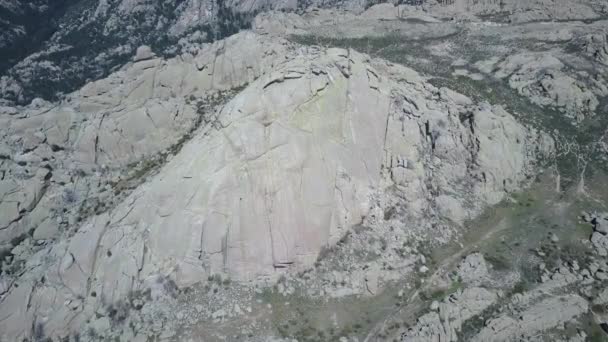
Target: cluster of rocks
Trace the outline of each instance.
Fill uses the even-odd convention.
[[[401,341],[458,341],[458,335],[464,322],[471,319],[480,314],[498,300],[500,294],[480,287],[472,287],[463,290],[459,290],[440,303],[434,302],[432,305],[432,311],[420,317],[415,327],[410,329],[401,336]]]
[[[593,228],[593,233],[591,237],[591,241],[593,245],[597,251],[599,255],[604,256],[608,256],[608,213],[585,213],[581,216],[583,221],[591,224]]]
[[[287,297],[297,292],[313,298],[379,295],[386,284],[405,280],[408,291],[438,272],[428,259],[429,246],[451,242],[467,221],[529,184],[540,169],[539,161],[556,155],[554,139],[542,130],[522,125],[500,105],[479,102],[445,87],[435,86],[414,70],[349,49],[296,45],[280,36],[294,34],[336,34],[341,37],[360,38],[368,31],[380,38],[390,30],[417,41],[419,35],[442,39],[462,32],[458,22],[442,22],[428,13],[475,21],[506,8],[512,21],[540,18],[595,19],[606,9],[594,0],[580,2],[568,10],[546,8],[546,2],[497,1],[464,1],[367,6],[365,1],[326,3],[334,9],[290,13],[268,12],[256,17],[254,29],[209,44],[201,42],[238,30],[242,16],[276,7],[291,9],[313,6],[316,2],[229,1],[216,8],[216,1],[191,0],[168,6],[126,0],[114,2],[100,1],[94,12],[83,12],[88,21],[58,32],[49,48],[22,61],[0,80],[0,92],[4,97],[0,113],[0,339],[54,339],[91,340],[113,338],[134,341],[182,339],[202,321],[219,330],[224,322],[241,317],[272,314],[273,307],[256,298],[267,295],[268,285],[276,284],[276,294]],[[608,296],[597,290],[608,279],[606,214],[585,214],[582,219],[594,226],[590,242],[597,255],[590,262],[564,261],[555,269],[541,263],[538,287],[516,294],[506,292],[521,275],[494,271],[480,253],[469,254],[456,268],[448,286],[458,285],[453,294],[430,303],[430,311],[396,336],[404,341],[511,340],[550,332],[583,315]],[[584,71],[573,74],[563,54],[518,51],[503,58],[485,59],[475,64],[477,80],[495,76],[542,107],[554,107],[579,121],[597,111],[602,97],[608,95],[605,76]],[[62,82],[55,75],[71,69],[90,75],[80,59],[61,66],[50,60],[76,49],[61,39],[103,24],[106,35],[134,36],[102,48],[95,80],[128,56],[126,65],[53,103],[38,99],[23,107],[36,92],[32,82]],[[138,37],[135,27],[121,30],[119,23],[143,13],[153,13],[141,27],[158,27],[180,41],[181,53],[169,59],[156,45],[132,48],[148,38]],[[605,66],[606,39],[599,33],[584,40],[584,55]],[[217,13],[236,19],[220,35],[208,24]],[[256,332],[256,323],[244,319],[243,331]],[[435,53],[445,56],[450,44],[438,45]],[[31,70],[53,73],[35,79]],[[402,23],[417,25],[411,33]]]
[[[516,90],[519,94],[528,98],[535,104],[545,107],[553,107],[563,112],[569,117],[579,122],[589,115],[594,115],[599,103],[598,99],[608,95],[608,90],[605,79],[599,74],[592,75],[585,71],[579,71],[575,74],[566,71],[566,65],[555,56],[560,55],[550,51],[549,52],[533,53],[527,52],[510,55],[503,59],[496,57],[486,61],[482,61],[475,64],[480,71],[500,79],[508,79],[509,86]]]
[[[126,63],[140,45],[150,45],[162,55],[172,56],[184,50],[191,44],[197,45],[221,39],[248,27],[254,14],[269,6],[273,6],[274,2],[250,2],[248,6],[245,2],[205,0],[159,3],[140,0],[103,1],[57,1],[35,0],[14,5],[16,12],[23,11],[37,13],[32,15],[8,16],[6,24],[9,28],[0,35],[0,40],[10,40],[16,46],[24,45],[28,47],[23,49],[12,47],[1,50],[19,53],[9,65],[3,65],[0,74],[0,92],[3,102],[26,105],[38,96],[49,100],[56,100],[81,87],[89,81],[103,78]],[[21,44],[11,37],[21,24],[27,25],[22,36],[33,38]],[[0,9],[10,8],[11,3],[0,3]]]
[[[605,293],[601,291],[606,283],[606,277],[597,273],[596,261],[584,269],[575,260],[564,262],[558,267],[552,270],[547,269],[542,262],[539,266],[543,273],[535,286],[522,292],[514,292],[503,285],[487,286],[487,280],[498,275],[487,272],[483,256],[478,252],[466,257],[458,267],[458,273],[469,285],[445,297],[441,302],[433,301],[430,305],[430,312],[419,317],[415,326],[406,329],[401,334],[401,341],[511,341],[515,339],[525,341],[534,341],[539,334],[561,338],[566,337],[564,325],[576,325],[579,318],[588,313],[592,305],[602,305],[605,301]],[[588,335],[583,330],[578,333],[570,336],[566,341],[583,341]],[[485,287],[475,287],[485,281]],[[579,291],[571,291],[574,285]]]
[[[555,20],[592,19],[600,17],[602,13],[605,13],[608,9],[601,1],[581,1],[573,2],[566,0],[551,1],[545,0],[535,0],[527,1],[523,0],[487,1],[463,0],[443,1],[439,0],[432,9],[435,15],[470,17],[481,16],[496,17],[502,21],[506,22],[515,23],[544,20]]]
[[[488,281],[490,276],[489,273],[489,267],[481,253],[475,253],[467,255],[457,268],[457,273],[459,280],[465,283],[478,286]]]

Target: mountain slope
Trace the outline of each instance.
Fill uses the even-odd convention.
[[[376,4],[362,1],[202,1],[102,0],[56,3],[57,7],[31,7],[25,2],[2,2],[2,8],[29,20],[23,31],[51,27],[14,55],[26,56],[8,69],[0,82],[4,95],[0,109],[0,340],[103,341],[428,341],[577,341],[604,339],[607,319],[608,245],[608,121],[607,6],[598,0],[412,1]],[[46,13],[52,24],[30,21],[38,12]],[[18,40],[19,29],[5,32],[5,41]],[[16,15],[4,24],[18,27]]]

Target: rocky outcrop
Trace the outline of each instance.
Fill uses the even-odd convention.
[[[89,80],[105,77],[116,67],[125,63],[140,45],[150,45],[158,55],[172,56],[189,50],[192,45],[199,47],[201,43],[222,39],[249,27],[257,14],[273,10],[293,13],[312,12],[321,7],[351,17],[358,14],[370,19],[395,19],[436,21],[427,14],[448,18],[473,18],[488,15],[519,22],[551,20],[595,19],[608,11],[604,2],[597,0],[572,1],[568,0],[500,0],[477,1],[469,0],[432,0],[382,1],[360,0],[285,0],[281,1],[259,0],[190,0],[177,2],[161,3],[140,0],[100,1],[65,1],[29,0],[20,2],[6,1],[0,3],[6,14],[1,23],[3,30],[0,39],[0,48],[8,58],[0,63],[0,97],[10,103],[26,104],[36,97],[54,100],[82,86]],[[361,33],[370,32],[370,27],[351,26]],[[286,22],[287,26],[296,27],[301,20],[292,23]],[[20,45],[25,48],[12,48],[11,44]],[[400,3],[396,7],[390,3]]]
[[[284,0],[280,1],[264,0],[192,0],[162,3],[144,0],[95,1],[35,0],[20,1],[7,0],[0,2],[0,28],[0,50],[5,58],[0,63],[0,101],[24,105],[39,97],[49,100],[56,100],[81,87],[91,80],[103,78],[129,60],[138,46],[149,45],[158,55],[171,56],[200,48],[202,44],[222,39],[249,27],[255,15],[268,10],[292,11],[319,6],[359,12],[365,8],[367,0]]]
[[[410,329],[401,336],[401,341],[407,342],[438,341],[458,341],[458,336],[464,323],[468,320],[480,314],[499,299],[496,293],[483,288],[472,287],[457,292],[451,295],[433,308],[434,310],[420,317],[414,327]]]
[[[591,19],[599,17],[604,9],[599,1],[590,0],[586,1],[571,2],[567,0],[480,0],[440,0],[435,2],[428,2],[434,14],[441,15],[472,16],[471,15],[504,17],[508,21],[517,23],[544,20],[553,20],[560,19],[564,20],[581,19]]]
[[[208,45],[196,55],[186,55],[170,60],[162,60],[142,51],[137,61],[126,66],[109,77],[89,84],[60,103],[53,104],[38,100],[28,107],[4,107],[0,109],[0,171],[0,251],[3,276],[10,282],[21,274],[28,258],[63,236],[71,236],[88,216],[105,212],[112,208],[168,158],[177,151],[194,129],[213,121],[214,105],[221,104],[232,89],[239,88],[268,71],[279,56],[285,57],[285,42],[273,41],[272,47],[253,34],[244,33],[228,40]],[[247,54],[237,52],[243,46],[247,46]]]
[[[545,299],[526,310],[518,314],[518,318],[506,315],[491,319],[472,341],[513,341],[514,339],[529,338],[549,329],[570,321],[583,314],[587,311],[589,307],[587,301],[577,295],[563,295]]]
[[[64,336],[77,329],[99,308],[121,301],[135,291],[144,291],[153,279],[169,277],[182,287],[220,272],[237,281],[275,279],[287,269],[303,270],[313,263],[322,246],[333,243],[369,212],[371,195],[395,186],[407,203],[409,216],[421,218],[436,216],[457,223],[478,213],[485,205],[499,202],[506,192],[517,189],[532,171],[536,157],[551,152],[553,142],[545,135],[525,128],[499,107],[474,104],[471,100],[450,90],[434,88],[409,69],[374,60],[351,50],[300,48],[293,53],[274,38],[266,40],[247,32],[215,45],[195,57],[186,56],[168,61],[145,59],[103,81],[90,84],[75,95],[70,108],[59,113],[97,113],[59,145],[67,151],[73,149],[74,160],[83,165],[107,165],[118,168],[169,145],[189,124],[174,127],[175,113],[168,118],[154,108],[168,108],[182,96],[197,98],[206,90],[234,88],[260,76],[232,100],[148,182],[140,186],[114,208],[88,219],[70,238],[41,249],[26,262],[17,286],[10,287],[2,299],[0,331],[8,338],[31,336],[33,323],[42,325],[49,336]],[[142,124],[150,130],[165,129],[160,144],[152,132],[141,135]],[[174,111],[186,119],[191,108]],[[120,87],[120,79],[135,79]],[[229,52],[237,47],[247,55]]]
[[[388,36],[399,36],[404,40],[435,39],[452,36],[458,33],[460,28],[455,23],[443,22],[431,16],[420,9],[407,6],[396,6],[386,3],[371,7],[358,15],[352,12],[347,12],[336,9],[321,9],[307,12],[300,15],[295,13],[287,12],[270,11],[258,14],[253,22],[252,26],[255,31],[264,34],[273,34],[282,36],[297,35],[308,35],[338,39],[382,38]]]
[[[595,232],[592,234],[591,241],[592,243],[597,252],[600,256],[608,256],[608,236],[599,232]]]
[[[606,293],[603,289],[602,276],[594,276],[603,266],[596,262],[586,265],[590,269],[584,269],[575,261],[564,262],[557,268],[549,270],[544,263],[539,265],[542,275],[539,283],[511,289],[507,291],[498,290],[493,284],[489,286],[495,290],[468,286],[479,286],[480,281],[491,279],[497,280],[497,275],[501,272],[489,274],[485,269],[480,253],[474,253],[467,256],[456,269],[456,273],[466,288],[448,296],[439,303],[435,300],[430,307],[431,312],[422,315],[417,321],[416,325],[401,335],[401,341],[534,341],[537,336],[550,337],[561,337],[565,336],[561,328],[564,324],[571,324],[578,321],[588,312],[590,305],[588,298],[594,298],[593,304],[602,305],[606,300]],[[572,288],[579,288],[584,295],[574,294]],[[597,295],[591,295],[596,289],[601,289]],[[504,284],[497,283],[499,288],[505,289]],[[528,290],[521,290],[531,286]]]
[[[465,257],[458,267],[457,272],[458,277],[463,282],[474,286],[478,286],[489,279],[489,273],[488,266],[482,254],[480,253],[474,253]]]
[[[562,112],[568,117],[580,122],[587,116],[593,115],[599,103],[598,97],[602,97],[608,94],[608,90],[601,83],[597,84],[584,82],[579,77],[590,78],[584,73],[573,75],[565,72],[565,66],[560,59],[556,58],[550,53],[522,53],[509,56],[502,60],[496,59],[476,63],[477,67],[483,72],[490,74],[497,78],[507,80],[511,88],[515,89],[519,94],[528,98],[535,104],[556,108]]]
[[[0,62],[0,76],[9,68],[35,49],[52,35],[58,24],[58,20],[65,12],[71,1],[61,0],[56,1],[42,0],[1,0],[0,5],[0,55],[4,56]]]
[[[608,66],[608,33],[598,33],[586,36],[584,39],[583,47],[586,54],[595,60]]]
[[[596,251],[600,256],[608,256],[608,213],[584,213],[582,216],[583,221],[591,224],[593,228],[593,232],[590,240]]]

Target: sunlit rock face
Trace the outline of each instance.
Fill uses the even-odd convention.
[[[140,186],[114,208],[86,220],[75,233],[29,258],[19,286],[8,289],[0,306],[0,331],[9,339],[30,335],[33,322],[43,322],[47,336],[64,336],[79,329],[98,308],[122,301],[131,293],[151,287],[161,279],[171,278],[180,288],[201,281],[219,272],[236,281],[273,281],[286,271],[310,268],[323,246],[331,245],[355,225],[362,222],[373,205],[372,198],[399,194],[412,221],[434,216],[458,224],[478,213],[485,205],[499,202],[505,193],[518,188],[533,169],[534,159],[552,150],[551,138],[523,127],[501,108],[476,104],[464,96],[444,88],[435,88],[413,71],[348,50],[293,47],[279,40],[243,33],[217,44],[217,52],[163,62],[151,57],[132,65],[146,75],[124,99],[155,96],[157,100],[145,102],[149,117],[141,119],[142,123],[164,122],[162,114],[152,109],[174,99],[149,94],[178,92],[182,96],[202,96],[201,89],[231,88],[256,79],[215,114],[152,179]],[[110,85],[98,82],[84,88],[74,101],[84,104]],[[233,47],[249,46],[247,57],[233,59],[220,56]],[[80,149],[76,143],[75,158],[95,164],[94,150]],[[113,77],[114,82],[131,74],[129,67]],[[126,137],[139,141],[136,124]],[[119,120],[133,118],[139,111],[126,111]],[[114,152],[130,157],[118,144]],[[100,155],[110,163],[123,160]],[[187,75],[176,80],[168,75]]]

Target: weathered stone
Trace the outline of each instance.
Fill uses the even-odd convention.
[[[150,59],[154,57],[155,56],[150,47],[145,45],[137,48],[135,57],[134,57],[133,61],[136,62]]]
[[[481,253],[474,253],[467,256],[460,264],[457,271],[459,277],[463,282],[468,283],[475,285],[478,285],[489,279],[489,274],[487,265],[485,259]]]
[[[600,256],[607,256],[608,254],[608,236],[603,234],[599,232],[594,232],[591,237],[591,241],[597,252]]]
[[[590,56],[599,62],[608,65],[608,34],[599,33],[586,36],[584,44],[585,52]]]
[[[569,321],[588,311],[588,304],[584,299],[577,295],[566,295],[561,296],[550,297],[538,303],[521,313],[516,317],[505,315],[490,320],[484,328],[474,337],[473,341],[511,341],[514,339],[525,337],[531,337]]]
[[[438,341],[458,341],[458,335],[464,322],[479,314],[485,309],[494,303],[498,298],[496,294],[483,288],[477,288],[473,287],[455,293],[448,298],[444,299],[438,306],[438,312],[433,311],[422,316],[418,320],[415,326],[409,329],[402,337],[401,341],[407,342]]]
[[[59,231],[59,228],[55,220],[51,219],[52,218],[48,218],[38,225],[34,231],[33,238],[37,240],[42,239],[50,239],[56,237]]]
[[[495,60],[476,64],[483,71],[493,73],[495,77],[507,79],[511,87],[538,105],[556,107],[568,116],[580,122],[587,115],[592,115],[599,103],[598,96],[605,96],[606,90],[601,88],[590,88],[581,81],[564,72],[565,66],[562,61],[549,53],[522,53],[509,56],[501,61]]]
[[[311,268],[324,245],[332,245],[368,216],[376,198],[385,198],[390,189],[398,192],[412,218],[421,222],[429,215],[457,225],[503,199],[506,192],[518,190],[534,172],[536,158],[552,153],[552,140],[542,133],[525,128],[500,106],[479,105],[459,94],[433,87],[414,71],[346,49],[295,48],[282,40],[246,32],[206,46],[195,55],[165,60],[154,58],[141,60],[68,96],[60,106],[36,105],[41,114],[17,120],[9,129],[11,137],[47,127],[46,143],[63,168],[31,178],[33,184],[3,183],[9,197],[17,188],[27,212],[36,210],[48,176],[53,176],[52,198],[66,206],[82,204],[89,194],[99,191],[97,181],[104,173],[138,164],[179,143],[195,126],[199,110],[193,102],[208,91],[225,90],[251,83],[216,113],[203,113],[204,124],[162,168],[118,203],[104,210],[93,208],[76,231],[39,253],[45,257],[33,258],[22,277],[22,285],[8,289],[0,307],[0,332],[10,339],[30,337],[34,317],[44,318],[49,337],[62,337],[73,331],[81,331],[94,313],[89,308],[121,303],[133,292],[147,288],[155,299],[177,296],[178,288],[202,281],[219,272],[236,281],[274,281],[287,271]],[[77,224],[74,215],[57,215],[49,209],[46,215],[36,212],[39,230],[34,231],[36,238],[52,237],[55,232],[46,219],[72,227]],[[460,294],[475,313],[496,295],[477,288]],[[382,276],[372,268],[361,278],[371,294],[378,292]],[[440,317],[470,315],[456,312],[440,304]],[[6,208],[11,225],[22,212]],[[36,287],[28,306],[20,303]],[[455,327],[442,332],[455,337]],[[224,320],[227,312],[214,318]],[[5,195],[1,204],[10,203]]]

